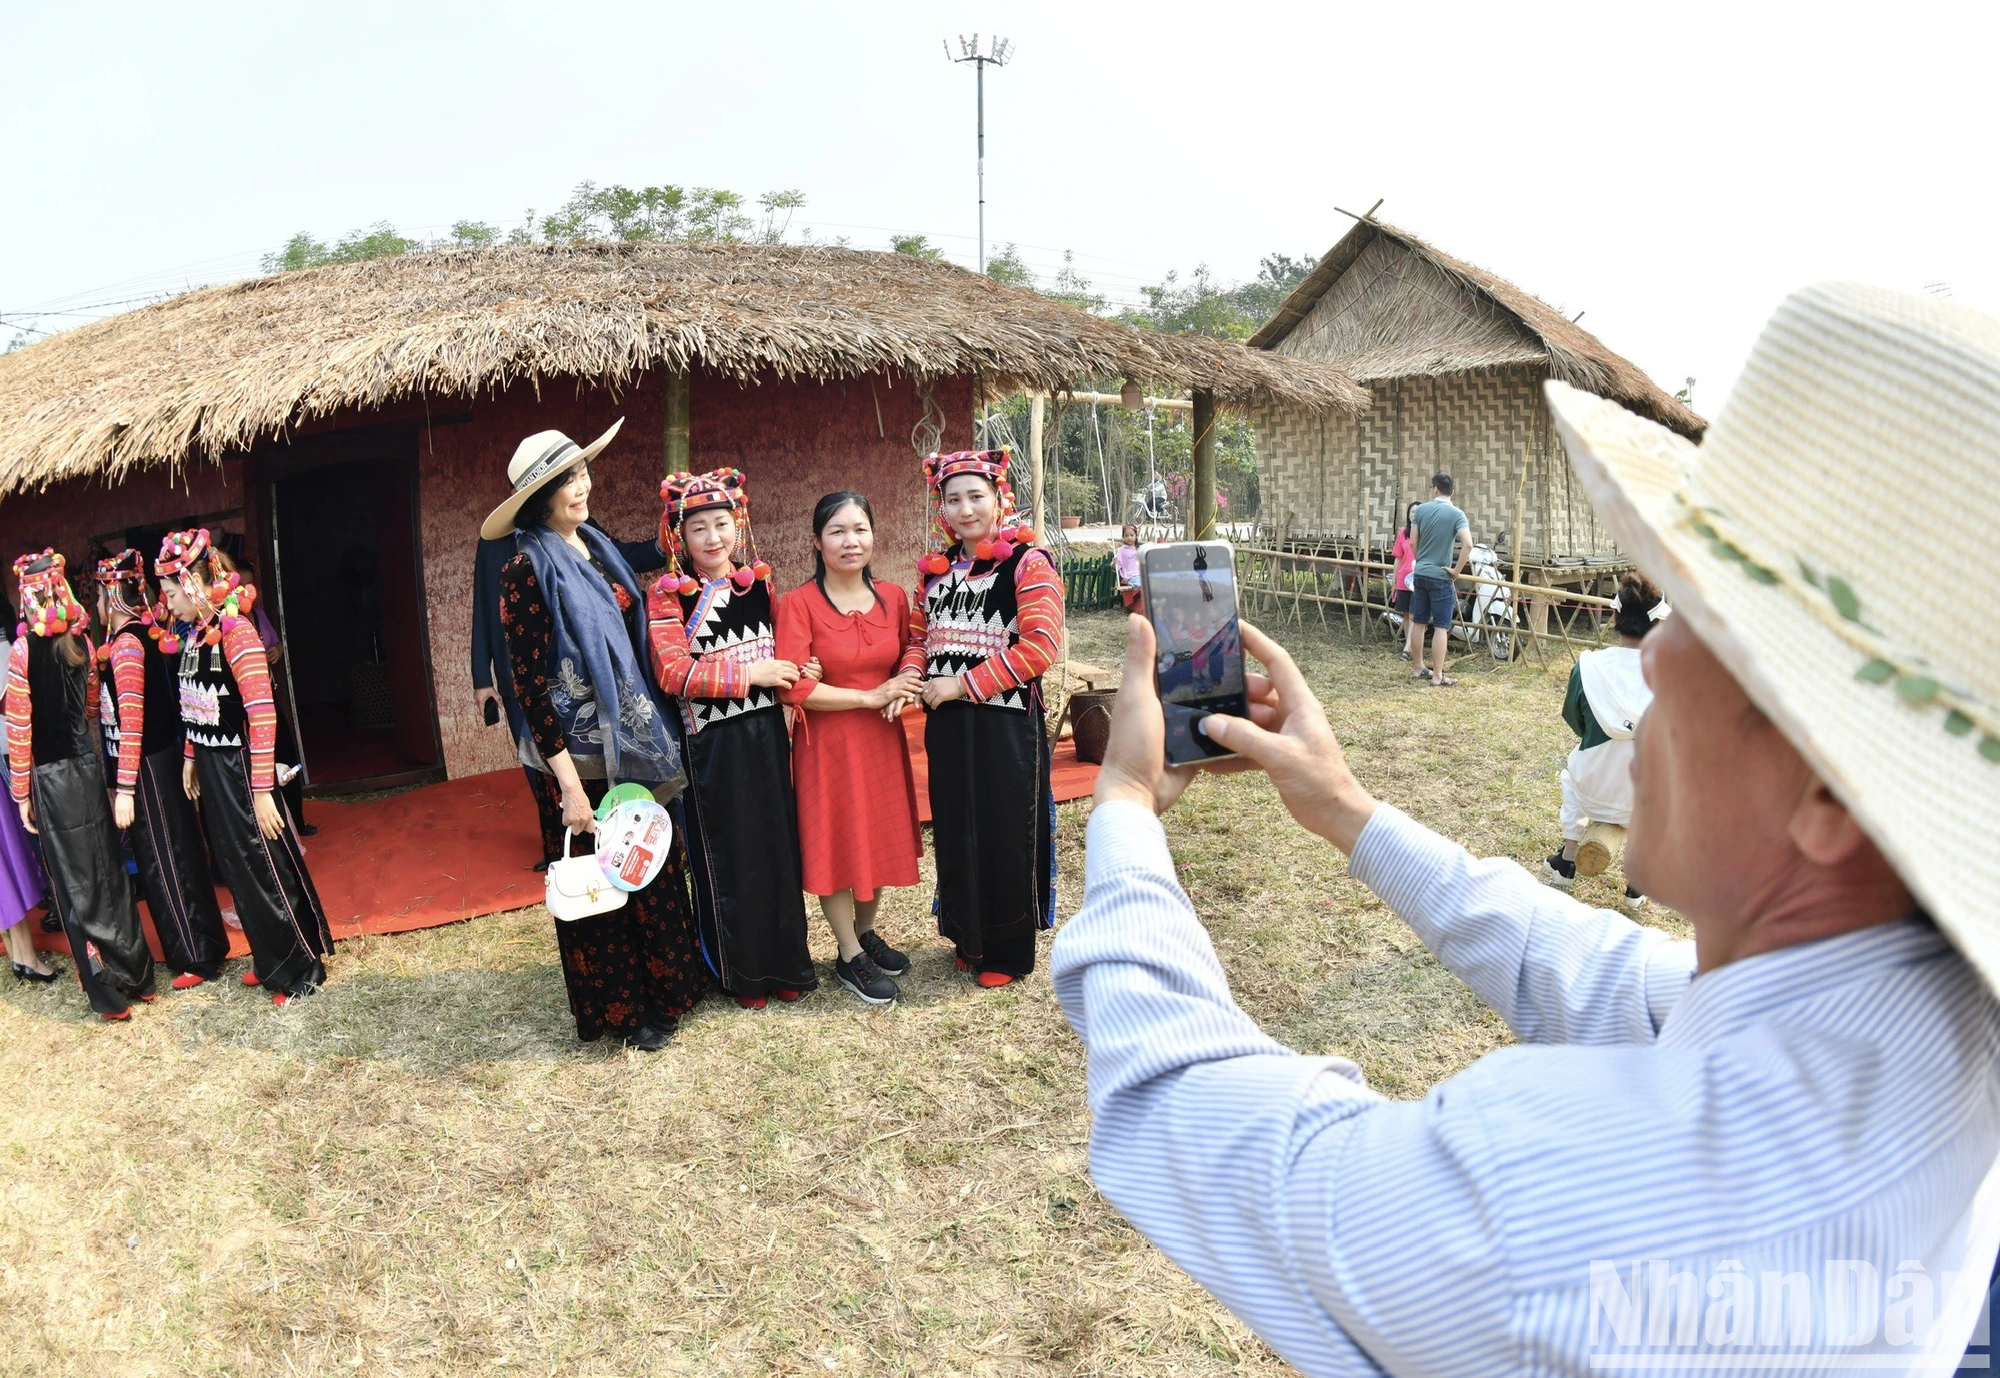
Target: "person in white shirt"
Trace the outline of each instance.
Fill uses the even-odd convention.
[[[1208,718],[1205,732],[1240,756],[1212,768],[1264,770],[1295,820],[1325,839],[1509,1025],[1517,1039],[1410,1103],[1383,1099],[1346,1058],[1295,1056],[1233,1004],[1219,960],[1176,875],[1160,822],[1194,773],[1165,767],[1149,625],[1131,618],[1125,675],[1088,829],[1086,902],[1055,943],[1054,987],[1087,1052],[1094,1182],[1137,1227],[1305,1374],[1580,1374],[1609,1371],[1949,1373],[1976,1335],[2000,1233],[2000,918],[2000,645],[1927,608],[1920,565],[1874,560],[1831,568],[1819,550],[1829,531],[1854,550],[1923,521],[1957,548],[1976,548],[2000,513],[2000,323],[1946,302],[1830,285],[1784,303],[1700,449],[1614,404],[1551,382],[1546,391],[1573,463],[1618,544],[1659,582],[1675,609],[1640,653],[1655,699],[1637,728],[1627,870],[1637,885],[1690,920],[1691,943],[1539,885],[1513,860],[1478,860],[1372,795],[1348,768],[1327,718],[1287,653],[1246,623],[1243,644],[1270,674],[1251,678],[1251,718]]]

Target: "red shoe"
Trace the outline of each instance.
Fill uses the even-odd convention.
[[[206,978],[194,973],[184,973],[175,977],[171,983],[171,988],[175,990],[184,990],[191,989],[205,983]]]
[[[973,970],[972,965],[962,957],[955,957],[955,963],[957,970],[962,972]]]
[[[115,1013],[102,1013],[101,1017],[104,1021],[111,1022],[127,1021],[132,1017],[129,1009]]]
[[[283,992],[277,992],[272,997],[272,1002],[275,1008],[285,1008],[291,1001],[292,997]]]
[[[746,1009],[760,1010],[766,1008],[767,1002],[764,996],[756,996],[735,995],[731,996],[739,1006]]]
[[[980,971],[975,979],[979,986],[987,988],[999,988],[1015,982],[1017,978],[1010,974],[991,971]]]
[[[257,987],[262,983],[252,968],[243,972],[241,978],[242,984],[249,987]]]
[[[784,1003],[792,1003],[801,999],[804,993],[800,990],[788,988],[775,988],[772,993],[773,997]]]
[[[139,1001],[145,1003],[150,1003],[154,1001],[158,998],[157,992],[151,993],[135,995],[134,998]]]

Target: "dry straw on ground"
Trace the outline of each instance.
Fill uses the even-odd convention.
[[[916,959],[901,1006],[876,1012],[827,987],[796,1007],[752,1014],[710,1000],[666,1052],[652,1057],[573,1042],[547,914],[536,909],[421,933],[343,943],[326,994],[282,1014],[236,984],[165,998],[120,1029],[92,1022],[72,985],[9,988],[0,1000],[0,1352],[0,1374],[1200,1374],[1284,1372],[1282,1364],[1120,1220],[1088,1184],[1082,1059],[1041,973],[1019,989],[980,993],[953,972],[913,893],[897,893],[884,926]],[[1267,784],[1240,777],[1199,783],[1168,820],[1176,854],[1243,1006],[1294,1047],[1352,1054],[1387,1093],[1411,1098],[1504,1039],[1503,1030],[1322,847],[1289,825]],[[1556,772],[1572,739],[1559,720],[1562,680],[1524,667],[1472,670],[1458,691],[1422,690],[1383,646],[1301,642],[1298,649],[1363,775],[1387,797],[1478,849],[1532,861],[1555,836]],[[1085,803],[1063,806],[1059,844],[1064,913],[1080,903]],[[1095,614],[1076,619],[1077,656],[1116,665],[1119,622]],[[1615,874],[1583,888],[1597,902],[1615,897]]]
[[[751,384],[764,377],[828,379],[886,373],[920,379],[975,375],[990,389],[1063,389],[1097,377],[1127,377],[1170,390],[1202,387],[1230,405],[1258,398],[1353,413],[1368,396],[1335,366],[1273,355],[1232,342],[1142,330],[961,269],[915,256],[829,247],[684,242],[544,245],[425,252],[294,272],[196,291],[71,330],[0,359],[0,494],[90,475],[112,480],[133,468],[219,458],[313,418],[415,398],[470,398],[520,380],[582,379],[620,389],[650,368],[704,368]]]

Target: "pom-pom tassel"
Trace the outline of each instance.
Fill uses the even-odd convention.
[[[160,645],[163,652],[170,655],[178,654],[181,648],[180,638],[171,634],[165,634],[160,639]]]
[[[974,551],[975,557],[983,562],[996,558],[996,546],[989,540],[982,540],[976,544]]]
[[[935,575],[941,575],[949,569],[949,562],[942,553],[933,553],[924,557],[920,562],[920,567],[924,572]]]
[[[771,578],[771,567],[765,562],[758,560],[752,568],[755,580],[764,580]]]
[[[753,570],[747,567],[737,569],[729,576],[732,583],[737,589],[747,591],[755,581],[757,577]]]
[[[684,574],[677,587],[678,593],[683,596],[691,596],[698,591],[699,586],[696,580]]]
[[[205,645],[212,646],[218,645],[222,638],[220,630],[212,627],[203,634],[202,640]]]

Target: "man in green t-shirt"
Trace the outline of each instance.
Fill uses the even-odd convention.
[[[1456,604],[1455,577],[1464,570],[1474,544],[1465,515],[1450,500],[1456,484],[1450,474],[1438,473],[1433,478],[1431,500],[1416,506],[1410,522],[1415,556],[1410,618],[1417,627],[1417,677],[1437,687],[1457,684],[1444,675],[1450,628]],[[1431,669],[1422,667],[1422,625],[1432,628]]]

